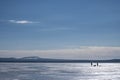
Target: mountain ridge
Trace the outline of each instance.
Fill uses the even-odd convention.
[[[88,59],[84,60],[80,60],[66,59],[57,59],[45,58],[41,58],[37,56],[27,56],[29,57],[16,58],[12,57],[8,58],[0,58],[0,62],[37,62],[48,63],[52,62],[50,63],[80,63],[93,62],[97,62],[110,63],[114,62],[115,63],[120,63],[120,59],[116,59],[102,60],[86,60]]]

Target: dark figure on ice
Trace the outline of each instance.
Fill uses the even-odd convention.
[[[92,61],[91,63],[91,67],[93,65]]]
[[[97,61],[97,66],[99,66],[98,62]]]

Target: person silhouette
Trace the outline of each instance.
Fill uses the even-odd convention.
[[[97,61],[97,66],[99,66],[99,63]]]
[[[93,63],[91,61],[91,66],[93,66]]]

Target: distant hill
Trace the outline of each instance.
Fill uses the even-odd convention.
[[[37,56],[32,56],[30,57],[16,58],[0,58],[0,62],[35,62],[39,63],[37,62],[44,63],[82,63],[95,62],[108,63],[120,63],[120,59],[116,59],[106,60],[77,60],[63,59],[53,59],[45,58],[41,58]]]

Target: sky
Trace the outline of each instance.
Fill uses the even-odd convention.
[[[77,59],[108,59],[119,58],[120,60],[120,0],[0,0],[0,57],[16,57],[33,56],[37,56],[45,58],[52,58]]]

